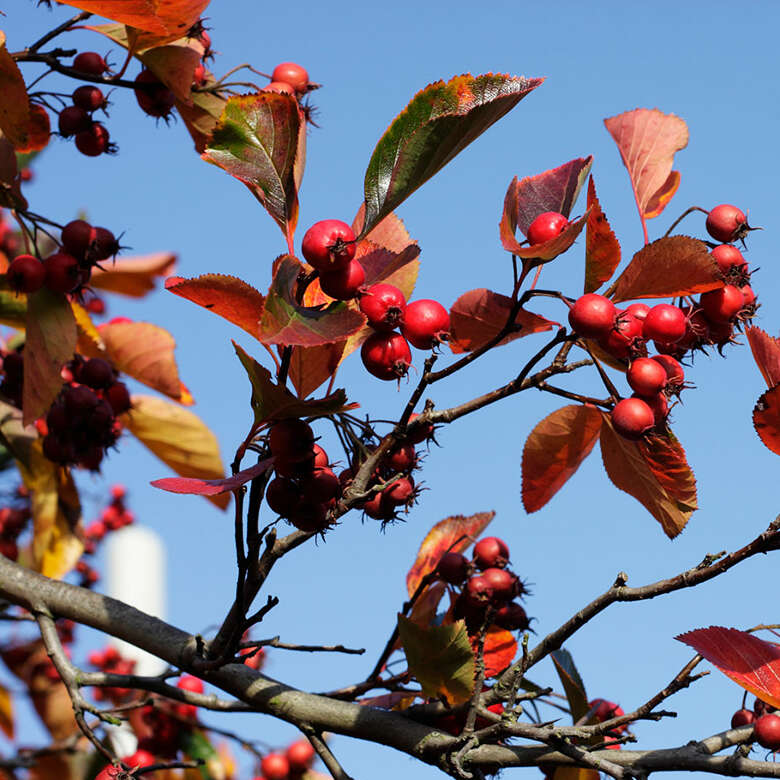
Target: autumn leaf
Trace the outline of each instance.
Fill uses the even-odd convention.
[[[20,294],[16,294],[9,290],[0,290],[0,323],[14,327],[24,327],[26,323],[27,313],[27,296]]]
[[[410,673],[420,684],[426,697],[432,698],[445,697],[450,706],[456,706],[469,700],[474,687],[475,660],[464,621],[460,621],[444,626],[423,628],[400,614],[398,618],[399,637],[405,653]]]
[[[780,645],[762,640],[753,634],[726,627],[710,626],[709,628],[699,629],[682,634],[675,638],[691,647],[741,687],[755,695],[775,708],[780,708]]]
[[[753,421],[754,427],[763,444],[774,453],[780,455],[780,385],[776,385],[764,393],[756,402],[753,412]]]
[[[123,295],[134,298],[141,298],[156,288],[155,279],[166,276],[173,271],[177,260],[176,254],[168,252],[161,252],[143,256],[116,259],[108,268],[96,267],[92,269],[90,284],[92,288]]]
[[[21,177],[19,172],[20,168],[18,161],[19,156],[10,141],[0,133],[0,207],[23,210],[27,209],[29,204],[21,192]],[[8,261],[4,254],[0,251],[0,258],[4,258],[4,266]],[[31,116],[37,120],[37,112]]]
[[[635,254],[631,261],[611,287],[609,293],[615,302],[644,298],[667,298],[696,294],[723,287],[724,283],[716,263],[703,242],[686,236],[676,235],[661,238],[649,244]]]
[[[419,549],[414,563],[407,575],[406,582],[409,597],[413,595],[423,578],[435,569],[444,553],[448,551],[463,552],[475,541],[495,516],[495,511],[477,513],[469,516],[457,515],[446,518],[436,523],[423,540]]]
[[[602,423],[602,413],[593,406],[580,404],[566,406],[553,412],[537,424],[527,439],[523,450],[522,465],[522,498],[525,509],[529,513],[540,510],[575,472],[591,451],[599,437]]]
[[[37,430],[33,425],[24,425],[22,418],[22,412],[17,407],[0,400],[0,442],[21,465],[30,469],[33,457],[31,451],[39,437]]]
[[[483,654],[483,659],[486,679],[497,676],[508,668],[517,654],[518,642],[511,632],[493,625],[486,633]],[[474,635],[470,639],[472,646],[472,650],[476,657],[479,639]]]
[[[204,479],[220,479],[225,475],[217,439],[207,426],[193,413],[179,406],[157,397],[133,395],[131,399],[132,404],[131,411],[122,416],[122,421],[130,432],[138,438],[141,443],[181,477]],[[226,494],[206,497],[221,509],[227,508],[230,499]]]
[[[548,780],[600,780],[601,775],[598,770],[569,766],[557,766]]]
[[[9,690],[6,686],[0,684],[0,729],[10,740],[14,740],[14,726],[15,722],[14,715],[13,699]]]
[[[745,331],[755,361],[767,385],[771,389],[780,383],[780,340],[770,336],[763,330],[755,326],[748,326]]]
[[[563,648],[550,653],[552,660],[565,692],[572,718],[572,722],[576,723],[587,714],[590,709],[584,683],[569,652]]]
[[[232,492],[242,485],[269,470],[273,463],[273,459],[266,459],[253,466],[243,470],[229,477],[211,480],[179,477],[158,479],[151,482],[152,486],[170,492],[183,494],[213,496]]]
[[[365,223],[360,237],[364,237],[370,230],[474,140],[515,106],[524,97],[542,83],[542,79],[529,79],[499,74],[487,74],[478,76],[463,75],[452,78],[448,82],[438,81],[421,90],[391,124],[376,146],[366,172],[364,187],[365,197]]]
[[[24,79],[16,63],[6,48],[6,34],[0,30],[0,129],[5,137],[14,145],[22,145],[26,140],[27,130],[30,114],[29,101]]]
[[[592,175],[588,182],[587,205],[589,212],[586,228],[586,262],[584,292],[589,293],[594,291],[611,278],[621,259],[621,250],[620,245],[602,209],[596,194],[594,182]]]
[[[497,336],[509,319],[514,304],[510,297],[482,288],[465,292],[455,302],[450,311],[450,348],[455,353],[473,351]],[[522,308],[514,319],[514,325],[518,328],[499,341],[500,346],[522,337],[552,329],[555,323]]]
[[[409,246],[416,243],[410,236],[403,222],[395,213],[391,212],[372,228],[358,243],[357,248],[360,252],[360,247],[364,240],[370,241],[371,245],[381,247],[395,254],[400,254]],[[365,222],[365,202],[361,204],[351,226],[353,231],[357,235],[362,235]]]
[[[190,103],[178,100],[175,105],[194,143],[196,152],[200,155],[204,153],[214,131],[225,108],[228,99],[211,92],[193,92],[190,96]]]

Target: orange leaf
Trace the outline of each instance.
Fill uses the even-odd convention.
[[[674,178],[671,173],[675,153],[687,146],[689,135],[686,122],[673,114],[665,114],[656,109],[636,109],[604,120],[604,124],[618,146],[622,160],[629,173],[637,204],[643,223],[646,218],[658,216],[674,193],[679,182],[679,174]]]
[[[549,780],[600,780],[600,775],[598,770],[567,766],[557,766],[554,770]]]
[[[780,708],[780,645],[764,641],[752,634],[731,628],[713,626],[681,634],[675,638],[691,647],[740,686],[776,708]]]
[[[780,383],[780,340],[772,337],[758,327],[750,326],[745,330],[754,359],[768,387],[771,388]]]
[[[486,634],[483,657],[485,666],[485,677],[490,678],[498,675],[506,669],[512,662],[517,652],[518,643],[513,634],[507,630],[496,627],[492,627]],[[477,636],[469,637],[476,657],[478,646]]]
[[[409,596],[413,595],[424,576],[435,569],[444,553],[448,551],[461,552],[468,548],[483,531],[495,516],[495,512],[491,511],[467,516],[458,515],[449,517],[439,522],[428,532],[419,549],[415,562],[407,575],[406,582]]]
[[[754,427],[759,437],[765,446],[773,452],[780,455],[780,384],[765,392],[758,400],[753,411],[753,421]]]
[[[258,325],[263,309],[265,299],[262,294],[253,287],[237,277],[218,274],[207,274],[191,279],[186,279],[179,277],[169,277],[165,283],[165,289],[174,294],[198,304],[241,328],[254,337],[258,338]]]
[[[177,258],[174,253],[166,252],[161,252],[143,256],[118,259],[107,269],[94,268],[91,275],[90,286],[99,289],[139,299],[155,288],[155,278],[165,276],[173,271]]]
[[[603,463],[610,479],[616,487],[637,499],[658,521],[669,538],[674,538],[682,531],[691,515],[697,508],[695,479],[686,461],[684,451],[672,433],[653,435],[645,441],[633,442],[621,436],[614,430],[609,414],[602,413],[601,447]]]
[[[594,182],[592,175],[588,182],[587,205],[590,213],[587,221],[586,234],[586,263],[584,292],[589,293],[594,291],[611,278],[621,259],[621,250],[620,245],[603,211],[596,195]]]
[[[289,371],[289,377],[300,398],[305,398],[312,393],[336,371],[344,355],[347,341],[310,347],[294,346],[292,350]]]
[[[373,245],[381,247],[398,254],[404,251],[410,244],[414,243],[404,225],[403,221],[392,211],[378,223],[358,244],[358,251],[364,240],[370,241]],[[361,234],[364,223],[365,213],[365,202],[361,204],[352,225],[353,232],[357,235]]]
[[[14,721],[13,702],[11,694],[8,688],[0,684],[0,729],[10,740],[14,740]]]
[[[508,320],[513,304],[510,297],[482,288],[469,291],[460,296],[453,305],[450,311],[450,323],[451,333],[450,348],[455,353],[467,352],[479,348],[499,333]],[[502,345],[531,334],[552,329],[555,323],[522,308],[515,319],[515,324],[520,326],[518,330],[506,336],[498,345]]]
[[[542,508],[576,471],[592,449],[599,437],[602,420],[600,411],[591,405],[570,405],[555,411],[538,423],[529,436],[524,447],[522,461],[522,498],[526,511],[530,513]]]
[[[30,106],[24,79],[16,63],[7,50],[5,33],[0,30],[0,129],[10,142],[16,146],[23,145],[27,139],[27,129],[30,117]]]
[[[724,283],[716,263],[703,242],[686,236],[676,235],[658,239],[637,252],[611,288],[613,301],[618,302],[640,298],[668,298],[704,292],[722,287]]]

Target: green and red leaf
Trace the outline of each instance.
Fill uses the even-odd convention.
[[[749,326],[745,331],[755,361],[767,385],[771,389],[780,383],[780,339],[769,336],[766,332],[755,326]]]
[[[603,462],[608,476],[615,486],[638,500],[660,524],[669,538],[674,538],[682,531],[691,515],[697,508],[696,483],[682,447],[672,433],[658,434],[637,442],[631,441],[623,437],[614,430],[609,414],[602,413],[601,448]]]
[[[691,647],[741,687],[776,708],[780,708],[780,645],[765,641],[750,633],[731,628],[713,626],[681,634],[675,638]]]
[[[153,487],[171,492],[183,494],[210,496],[219,495],[232,492],[241,486],[269,470],[273,464],[273,459],[269,458],[262,461],[229,477],[218,479],[207,480],[198,478],[190,478],[178,477],[157,479],[150,483]]]
[[[161,252],[143,256],[116,259],[110,266],[104,269],[93,267],[89,285],[96,289],[119,294],[134,298],[141,298],[156,288],[155,279],[166,276],[173,271],[177,260],[176,254],[169,252]]]
[[[774,453],[780,455],[780,385],[776,385],[764,393],[757,401],[753,411],[753,421],[754,427],[763,444]]]
[[[28,95],[23,76],[16,63],[7,50],[5,33],[0,30],[0,129],[5,137],[15,146],[22,146],[26,141],[30,112]]]
[[[703,242],[687,236],[676,235],[661,238],[647,245],[635,254],[629,264],[610,288],[611,296],[615,303],[640,298],[667,298],[696,294],[723,287],[724,283],[716,263]]]
[[[463,552],[476,540],[495,516],[495,512],[491,511],[467,516],[458,515],[445,518],[433,526],[421,544],[414,563],[407,575],[406,580],[408,595],[412,596],[425,576],[435,570],[442,556],[448,551]]]
[[[367,168],[365,179],[365,222],[361,238],[474,140],[515,106],[524,97],[542,83],[542,79],[529,79],[499,74],[487,74],[478,76],[463,75],[434,83],[419,92],[393,122],[377,144]]]
[[[590,453],[599,437],[602,424],[602,415],[598,409],[589,405],[569,405],[553,412],[537,424],[525,442],[522,460],[522,498],[525,509],[529,513],[540,510],[575,472]]]
[[[510,297],[482,288],[466,292],[457,299],[450,310],[450,327],[451,331],[450,348],[455,353],[459,353],[473,351],[497,336],[509,320],[514,303]],[[556,324],[534,313],[521,309],[514,321],[515,330],[501,340],[499,345],[536,333],[551,330]]]
[[[565,692],[572,717],[572,722],[576,723],[587,714],[590,708],[584,682],[583,682],[570,653],[564,649],[553,651],[550,655]]]
[[[584,292],[588,293],[593,292],[611,278],[621,259],[621,250],[620,245],[602,209],[596,194],[593,177],[591,176],[588,183],[587,206],[589,213],[586,229],[586,262]]]
[[[203,154],[225,108],[227,102],[226,98],[211,92],[192,92],[190,96],[190,103],[183,101],[176,101],[176,107],[194,143],[196,151],[199,155]]]

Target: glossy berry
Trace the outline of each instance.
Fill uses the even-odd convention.
[[[391,506],[396,507],[411,504],[415,496],[414,481],[412,477],[406,476],[393,481],[381,492],[382,500]]]
[[[763,747],[773,751],[780,750],[780,716],[769,713],[763,715],[756,720],[754,724],[754,736],[757,742]]]
[[[617,311],[613,303],[607,297],[593,293],[588,293],[577,299],[569,312],[568,316],[571,327],[578,335],[588,338],[605,338],[614,326]]]
[[[626,375],[628,383],[634,392],[641,396],[653,396],[660,392],[666,384],[668,379],[666,369],[658,362],[650,358],[638,358],[631,363]]]
[[[73,92],[72,97],[73,104],[83,110],[89,112],[93,112],[106,106],[106,99],[102,92],[98,87],[91,85],[84,85],[79,87]]]
[[[701,307],[707,319],[715,323],[725,323],[734,319],[743,307],[744,303],[744,298],[740,289],[732,285],[727,285],[722,288],[703,293],[700,298]]]
[[[311,767],[314,761],[315,755],[314,749],[307,740],[299,740],[289,745],[285,753],[292,774],[301,774]]]
[[[495,604],[501,604],[512,599],[518,594],[519,588],[519,584],[517,576],[502,568],[487,568],[481,574],[489,584],[493,592],[493,599]]]
[[[107,152],[111,149],[109,132],[102,123],[94,122],[91,127],[76,134],[75,139],[75,144],[78,150],[86,156],[95,157]]]
[[[756,718],[755,714],[750,710],[744,708],[736,712],[735,712],[731,719],[731,728],[737,728],[752,724]]]
[[[639,302],[631,304],[627,307],[625,311],[643,322],[649,312],[651,307],[647,304]]]
[[[102,227],[94,227],[94,240],[91,247],[92,253],[91,259],[97,262],[105,260],[116,255],[120,249],[119,243],[111,231]]]
[[[616,431],[625,438],[635,440],[639,439],[655,425],[655,416],[653,410],[647,402],[639,398],[632,397],[618,401],[611,413],[611,419]]]
[[[747,268],[747,262],[738,248],[729,244],[722,244],[715,247],[711,253],[717,264],[719,269],[724,275],[729,273],[732,268]]]
[[[658,304],[651,308],[644,319],[642,332],[643,338],[660,342],[666,344],[676,344],[686,333],[686,316],[680,308],[669,304]]]
[[[72,255],[76,257],[84,257],[96,236],[95,232],[91,225],[83,220],[73,220],[65,225],[62,230],[61,237],[61,242],[65,250]]]
[[[144,112],[151,116],[160,118],[169,116],[175,104],[175,95],[153,72],[144,68],[136,77],[134,81],[138,86],[134,91],[138,104]]]
[[[674,357],[667,355],[656,355],[650,358],[660,364],[666,370],[668,384],[677,386],[682,385],[684,381],[684,370],[681,364]]]
[[[122,762],[132,768],[149,766],[157,763],[157,760],[153,754],[148,751],[143,749],[138,749],[134,753],[122,758]]]
[[[180,689],[200,694],[204,693],[204,684],[200,679],[191,675],[184,674],[178,681],[176,686]]]
[[[651,397],[644,397],[640,398],[650,407],[653,413],[655,426],[661,425],[668,417],[669,411],[668,399],[664,393],[660,392]]]
[[[523,631],[528,629],[530,624],[528,617],[524,608],[519,604],[514,601],[504,605],[497,610],[494,616],[494,623],[500,627],[510,631],[519,630]]]
[[[277,476],[267,486],[265,497],[270,509],[277,514],[283,517],[288,517],[294,513],[300,501],[300,488],[291,480],[284,477]]]
[[[417,455],[414,446],[410,443],[406,443],[393,450],[384,460],[384,464],[390,469],[395,472],[402,472],[411,471],[417,465]]]
[[[269,753],[261,760],[261,771],[266,780],[286,780],[290,770],[290,765],[286,756],[280,753]]]
[[[271,78],[272,82],[284,82],[291,85],[296,92],[304,93],[308,90],[309,78],[307,71],[301,66],[296,63],[290,62],[285,62],[278,65],[274,68]]]
[[[469,575],[470,567],[468,559],[459,553],[455,552],[448,552],[442,556],[437,567],[437,572],[440,578],[446,582],[455,585],[459,585],[463,583]]]
[[[107,64],[104,58],[99,54],[95,52],[82,52],[76,55],[72,64],[72,68],[79,72],[93,76],[100,76],[108,70]]]
[[[46,277],[46,270],[43,263],[33,256],[28,254],[23,254],[15,257],[9,266],[7,273],[10,286],[17,292],[24,293],[32,293],[42,288]]]
[[[95,780],[118,780],[121,774],[125,774],[123,769],[111,765],[105,767],[95,776]]]
[[[311,473],[301,480],[301,488],[306,500],[319,503],[324,503],[340,495],[341,487],[338,478],[332,470],[326,467],[314,468]]]
[[[466,583],[463,590],[464,597],[467,604],[473,607],[484,607],[488,605],[493,598],[493,589],[488,579],[481,575],[474,575]]]
[[[366,317],[370,326],[379,331],[393,331],[403,320],[407,306],[405,297],[400,289],[392,285],[384,283],[380,283],[368,287],[361,295],[359,305],[361,311]]]
[[[722,204],[713,208],[708,214],[705,225],[708,233],[716,240],[725,243],[730,243],[744,236],[747,231],[747,219],[744,213],[737,207],[729,204]]]
[[[320,287],[325,294],[337,300],[348,300],[357,297],[365,281],[365,272],[358,260],[353,260],[346,266],[334,271],[320,274]]]
[[[744,285],[739,288],[743,295],[743,302],[745,307],[754,305],[756,301],[756,294],[749,285]]]
[[[313,448],[314,454],[314,459],[313,468],[324,468],[329,467],[329,458],[327,452],[319,445],[315,443]]]
[[[420,299],[407,304],[401,324],[401,331],[405,338],[415,347],[422,350],[428,350],[449,338],[450,317],[448,311],[438,301],[427,299]]]
[[[57,252],[44,260],[43,264],[45,268],[45,284],[48,289],[56,292],[69,293],[75,290],[80,285],[80,271],[78,262],[75,257],[63,252]]]
[[[625,359],[639,355],[644,351],[643,321],[624,311],[618,313],[614,326],[604,337],[599,338],[598,343],[608,352],[616,358]]]
[[[405,439],[408,443],[414,444],[418,444],[434,438],[435,426],[431,423],[427,423],[414,426],[406,436]],[[410,425],[420,416],[418,413],[411,413],[409,420]]]
[[[295,418],[289,418],[276,423],[271,427],[269,437],[269,445],[272,455],[291,461],[300,461],[313,456],[314,436],[312,429],[305,421]]]
[[[378,332],[371,335],[364,343],[361,349],[361,358],[365,367],[373,376],[386,381],[401,378],[406,375],[411,364],[411,351],[406,340],[400,333],[386,333]]]
[[[320,272],[330,272],[347,266],[354,259],[356,251],[355,234],[349,225],[342,221],[334,219],[318,221],[308,229],[304,235],[301,248],[302,253],[307,262]]]
[[[473,554],[474,563],[481,571],[490,568],[505,568],[509,561],[509,548],[503,540],[497,537],[485,537],[477,542],[474,547]]]
[[[65,137],[70,137],[75,135],[90,128],[92,123],[91,117],[85,110],[77,106],[74,105],[63,108],[58,117],[58,129],[61,135]]]
[[[553,239],[562,233],[567,227],[569,223],[565,216],[557,212],[549,211],[551,212],[545,212],[536,217],[528,227],[527,236],[529,243],[532,245],[540,244]]]
[[[78,374],[79,380],[82,383],[93,389],[102,389],[106,388],[114,382],[114,371],[112,365],[107,361],[101,358],[89,358],[81,367]]]

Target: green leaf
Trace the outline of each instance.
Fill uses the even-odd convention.
[[[183,753],[191,760],[204,762],[198,768],[204,780],[219,780],[219,776],[209,770],[209,764],[221,765],[219,754],[203,731],[199,729],[181,729],[180,747]]]
[[[398,618],[399,637],[405,653],[410,673],[421,684],[425,697],[444,697],[452,707],[468,701],[474,688],[475,660],[464,621],[460,620],[452,624],[436,627],[422,628],[400,614]]]
[[[298,201],[295,171],[296,157],[303,155],[300,138],[305,135],[305,124],[296,99],[290,95],[271,93],[258,93],[252,95],[231,97],[227,102],[202,158],[206,161],[218,166],[245,184],[279,225],[284,235],[291,240],[298,217]]]
[[[544,79],[529,79],[501,74],[487,74],[474,77],[467,74],[452,78],[448,82],[438,81],[421,90],[393,122],[377,144],[369,163],[365,178],[365,222],[360,236],[365,236],[374,226],[488,128],[506,114],[526,95],[541,84]]]
[[[27,299],[25,295],[16,294],[8,290],[0,290],[0,322],[13,327],[24,326],[26,322],[27,306]]]
[[[551,657],[566,694],[572,716],[573,723],[579,721],[590,709],[584,684],[575,665],[571,654],[564,649],[551,652]]]

